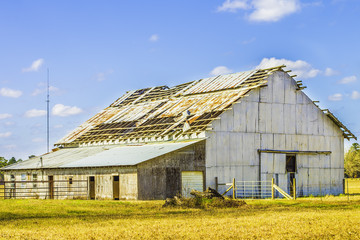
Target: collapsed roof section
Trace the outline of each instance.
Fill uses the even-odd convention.
[[[198,80],[178,85],[171,88],[164,86],[140,89],[128,92],[118,99],[108,107],[101,111],[56,143],[55,146],[72,147],[105,144],[114,144],[134,142],[145,142],[195,138],[201,138],[201,134],[210,126],[211,122],[249,92],[253,89],[265,85],[269,76],[276,71],[283,71],[284,65],[277,67],[217,76]],[[324,112],[342,131],[345,138],[357,138],[330,112]],[[306,87],[300,86],[298,81],[298,91]]]
[[[196,135],[204,132],[212,121],[214,120],[240,98],[246,95],[250,90],[266,84],[268,76],[277,71],[282,71],[283,66],[278,66],[273,68],[256,70],[207,78],[194,81],[172,87],[163,86],[141,89],[128,92],[118,99],[108,107],[100,112],[60,140],[54,145],[59,146],[73,146],[90,145],[100,143],[119,143],[133,141],[151,141],[169,139],[177,139],[185,136]]]

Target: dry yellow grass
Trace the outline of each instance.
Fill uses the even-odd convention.
[[[350,178],[345,180],[345,193],[354,194],[360,194],[360,178]]]
[[[360,233],[360,197],[351,196],[349,201],[344,197],[307,198],[295,201],[279,200],[265,200],[249,201],[247,206],[235,209],[194,209],[162,208],[163,201],[146,201],[130,202],[108,201],[58,200],[0,200],[0,238],[5,239],[118,239],[122,238],[131,239],[226,239],[288,239],[292,238],[313,239],[359,239]]]

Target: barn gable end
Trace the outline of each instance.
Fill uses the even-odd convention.
[[[285,171],[286,159],[286,154],[291,155],[292,153],[296,155],[297,171],[296,176],[299,194],[305,195],[312,194],[319,194],[319,187],[325,193],[338,194],[342,192],[342,182],[344,169],[343,165],[344,159],[343,133],[335,123],[316,106],[308,96],[298,89],[297,83],[287,74],[283,72],[276,72],[269,77],[267,85],[251,91],[247,97],[242,98],[240,102],[233,105],[231,110],[224,112],[219,119],[213,122],[211,131],[207,131],[206,158],[207,185],[214,186],[216,176],[220,182],[231,182],[231,178],[235,178],[240,181],[258,181],[269,180],[276,176],[280,187],[287,190],[288,184],[288,175]]]

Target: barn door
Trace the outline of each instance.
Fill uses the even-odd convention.
[[[113,176],[113,199],[115,200],[119,200],[119,176]]]
[[[286,154],[278,153],[272,153],[262,152],[260,158],[261,156],[261,181],[265,181],[269,182],[270,181],[274,178],[275,184],[285,191],[287,191],[288,181],[286,170]]]
[[[90,176],[89,179],[89,198],[91,199],[95,199],[95,178],[94,176]]]
[[[53,176],[48,176],[48,181],[49,191],[48,189],[49,193],[49,197],[50,199],[54,199],[54,180]]]
[[[296,155],[286,155],[286,170],[288,177],[288,186],[287,184],[289,194],[291,195],[295,194],[293,193],[294,187],[293,187],[296,171],[297,173],[296,156]]]
[[[190,194],[191,190],[203,191],[204,189],[203,171],[184,171],[182,173],[181,171],[182,189],[182,194],[184,197],[188,197],[192,196]]]
[[[123,174],[120,174],[120,182],[119,180],[120,186],[120,191],[119,195],[120,199],[125,199],[130,200],[128,199],[135,200],[136,200],[138,195],[137,180],[137,173],[127,173]]]

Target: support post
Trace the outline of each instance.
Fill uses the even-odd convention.
[[[272,199],[274,199],[274,194],[275,196],[274,191],[274,178],[272,178],[271,189]]]
[[[233,189],[233,199],[236,199],[236,190],[235,186],[236,188],[235,183],[235,178],[233,178],[233,183],[232,181]]]
[[[349,200],[349,183],[348,178],[346,182],[347,182],[347,190],[348,202]]]
[[[296,180],[297,179],[293,178],[293,199],[296,200]]]
[[[218,177],[215,177],[215,189],[218,193]]]

